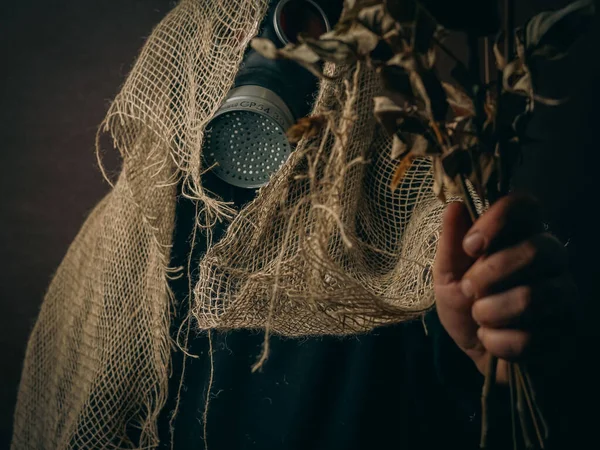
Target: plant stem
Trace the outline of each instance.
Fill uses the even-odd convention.
[[[516,434],[516,429],[515,402],[515,379],[514,368],[513,364],[507,364],[508,380],[509,384],[511,412],[511,424],[512,432],[513,450],[518,450],[518,446]]]
[[[533,448],[528,428],[527,418],[525,412],[523,385],[519,381],[518,377],[515,377],[517,382],[516,384],[517,404],[517,411],[519,416],[522,434],[525,445],[527,449]],[[517,373],[515,367],[515,374]]]
[[[515,21],[514,19],[515,15],[515,0],[504,0],[504,7],[503,28],[505,33],[504,36],[505,41],[504,44],[504,49],[505,57],[508,64],[514,52],[514,42],[513,33]]]
[[[524,396],[531,415],[531,420],[533,424],[537,439],[541,449],[544,449],[544,440],[541,434],[540,430],[536,416],[536,409],[534,409],[529,391],[519,365],[516,365],[516,373],[517,379],[521,385],[523,390]]]
[[[490,355],[486,369],[485,379],[481,397],[482,405],[482,416],[480,448],[485,449],[487,448],[489,425],[489,398],[491,390],[496,381],[496,375],[498,359],[492,355]]]
[[[511,61],[514,53],[514,18],[515,4],[514,0],[504,0],[503,28],[504,32],[504,58],[507,63]],[[498,173],[499,177],[498,182],[500,195],[506,195],[509,189],[508,182],[509,177],[507,163],[504,153],[503,148],[506,144],[505,139],[505,124],[501,123],[497,129],[499,135],[498,164]],[[497,114],[502,118],[502,82],[498,83]],[[502,80],[502,71],[498,75],[498,81]]]
[[[540,420],[543,431],[544,439],[547,440],[549,435],[549,429],[546,421],[539,405],[537,402],[536,394],[533,383],[531,379],[529,371],[526,367],[522,367],[521,370],[524,375],[526,383],[531,394],[532,401],[535,408],[538,416]]]
[[[486,36],[484,39],[484,82],[486,87],[489,86],[491,80],[490,59],[490,50],[489,37]]]

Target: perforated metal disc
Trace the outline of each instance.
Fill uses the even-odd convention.
[[[208,165],[219,164],[212,169],[217,176],[232,185],[247,188],[257,188],[267,183],[271,175],[277,171],[287,159],[292,150],[283,128],[268,116],[250,111],[239,110],[226,112],[213,119],[207,128],[204,152],[204,156]]]

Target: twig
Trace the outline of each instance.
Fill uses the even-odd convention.
[[[515,383],[514,368],[513,364],[507,364],[508,379],[510,394],[511,423],[512,432],[513,450],[518,450],[518,446],[516,432],[517,423],[516,425],[515,406]]]
[[[525,411],[523,385],[519,382],[518,377],[516,377],[517,409],[519,416],[521,428],[522,433],[526,448],[530,449],[533,448],[528,428],[527,419],[525,413]],[[515,374],[517,373],[515,367]]]
[[[514,21],[515,13],[515,0],[504,0],[504,18],[503,27],[505,32],[504,37],[505,40],[504,45],[504,50],[506,61],[509,62],[514,52],[514,43],[513,34],[515,19]]]
[[[504,0],[504,15],[503,19],[504,41],[504,57],[507,62],[511,61],[514,51],[514,38],[513,34],[514,26],[514,18],[515,4],[514,0]],[[498,182],[500,195],[506,195],[508,192],[508,171],[507,162],[503,150],[505,143],[505,132],[504,128],[505,124],[500,124],[500,128],[496,130],[499,134],[498,165],[498,172],[499,178]],[[497,112],[500,116],[502,109],[502,103],[501,99],[502,87],[502,83],[498,83]],[[502,71],[498,75],[498,80],[502,80]]]
[[[530,396],[529,390],[527,389],[527,385],[523,376],[519,364],[516,367],[516,374],[520,384],[522,385],[524,396],[531,414],[531,420],[533,424],[536,435],[541,449],[544,449],[544,440],[542,437],[536,416],[535,410],[532,403]]]
[[[532,400],[534,406],[537,414],[540,420],[544,435],[544,439],[547,440],[549,436],[549,428],[541,409],[538,404],[536,394],[533,383],[531,379],[530,374],[527,367],[522,366],[521,370],[525,378]]]
[[[484,39],[484,81],[486,87],[489,86],[491,79],[490,81],[491,76],[490,65],[490,50],[489,37],[486,36]]]
[[[480,448],[485,449],[487,448],[489,425],[489,396],[492,388],[496,381],[496,375],[498,359],[492,355],[490,355],[486,369],[485,379],[481,397],[482,405],[482,416]]]

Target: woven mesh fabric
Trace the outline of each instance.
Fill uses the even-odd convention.
[[[232,220],[225,237],[210,247],[200,263],[198,284],[193,288],[191,314],[197,329],[261,328],[289,336],[367,332],[376,326],[411,320],[433,305],[431,270],[443,207],[431,192],[430,162],[416,160],[396,192],[388,188],[397,161],[390,160],[390,140],[378,127],[372,113],[373,98],[380,90],[375,74],[365,66],[326,69],[339,75],[338,81],[323,81],[313,111],[329,117],[328,125],[315,137],[301,141],[286,163],[249,205],[239,212],[202,188],[202,172],[207,169],[201,154],[205,128],[230,89],[246,49],[266,11],[268,0],[182,0],[152,33],[102,125],[123,157],[123,168],[109,195],[94,209],[68,251],[49,288],[28,345],[17,402],[12,449],[144,449],[158,446],[157,418],[166,401],[172,343],[169,329],[173,300],[167,281],[183,269],[169,266],[178,183],[183,186],[183,194],[198,204],[198,225],[209,231],[216,220]]]

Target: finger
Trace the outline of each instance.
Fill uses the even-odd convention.
[[[484,347],[493,355],[499,358],[509,361],[515,361],[525,357],[530,349],[531,343],[531,334],[525,331],[509,329],[495,329],[482,327],[478,330],[477,334]]]
[[[472,311],[473,319],[481,326],[488,328],[517,327],[523,329],[537,329],[552,326],[559,322],[574,303],[574,285],[572,279],[567,276],[562,276],[533,285],[516,287],[504,292],[486,297],[476,301],[473,306]]]
[[[442,225],[442,232],[438,244],[433,274],[436,285],[446,285],[461,278],[465,272],[474,260],[465,253],[462,247],[462,242],[472,223],[467,210],[463,203],[459,202],[453,202],[448,205],[444,213]]]
[[[481,258],[473,264],[464,276],[461,285],[463,293],[466,297],[477,299],[488,296],[524,283],[530,284],[543,277],[550,277],[559,276],[567,267],[567,255],[564,246],[552,235],[545,233],[535,236],[514,246]]]
[[[543,232],[543,225],[541,213],[538,203],[531,197],[519,195],[511,195],[502,198],[493,205],[475,223],[465,238],[463,244],[464,251],[472,257],[477,257],[492,252],[499,247],[512,245],[535,233]]]
[[[450,203],[444,212],[442,233],[439,240],[433,272],[437,312],[441,322],[451,337],[460,348],[474,356],[484,353],[484,350],[476,335],[478,326],[473,319],[471,315],[473,300],[464,298],[460,288],[460,280],[474,260],[466,254],[462,248],[462,240],[472,224],[467,210],[463,203]]]

